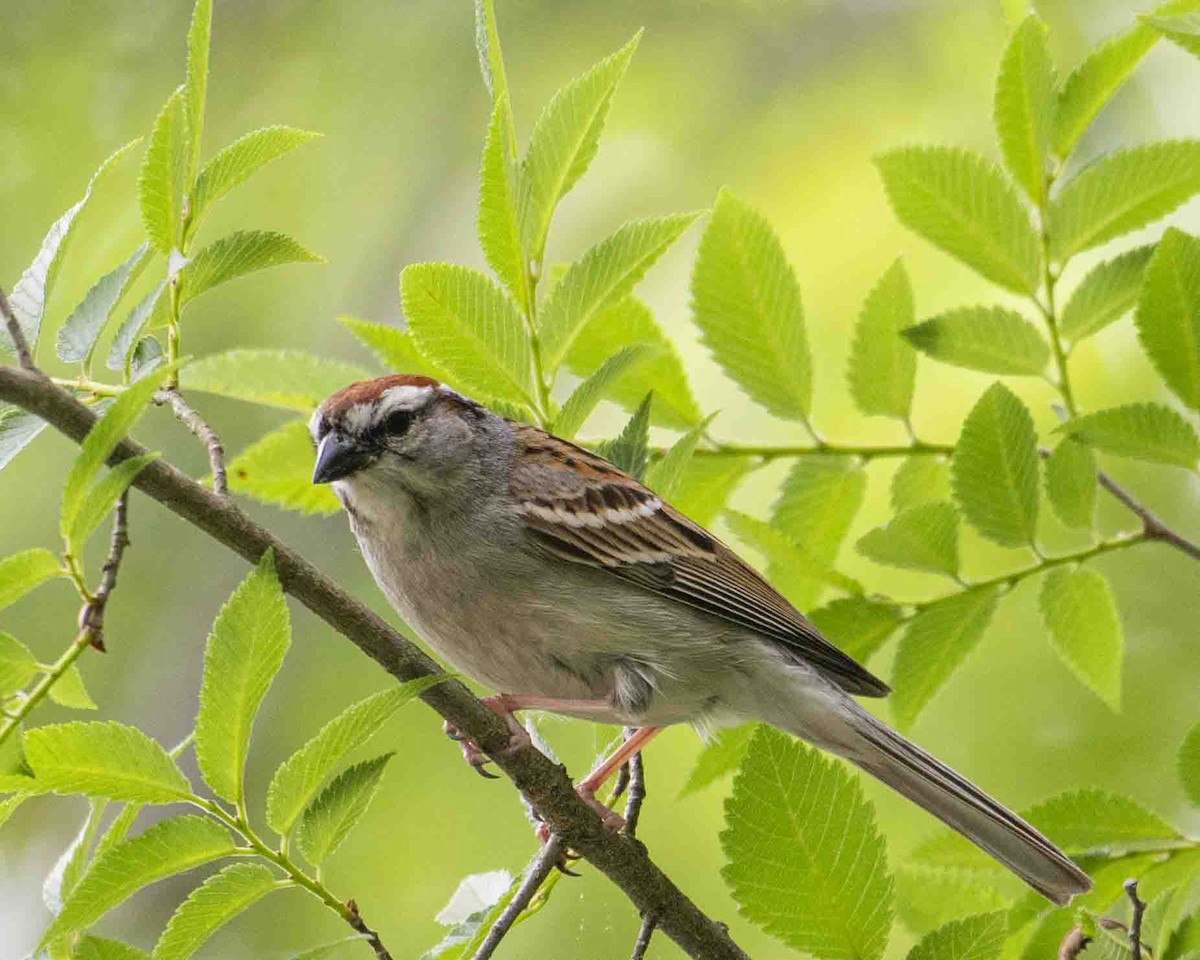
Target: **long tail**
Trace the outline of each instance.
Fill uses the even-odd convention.
[[[818,735],[802,716],[780,723],[778,714],[769,721],[840,755],[912,801],[964,836],[1054,903],[1065,906],[1074,895],[1091,890],[1090,878],[1036,829],[947,766],[862,709],[847,696],[842,703],[835,737],[827,721]]]

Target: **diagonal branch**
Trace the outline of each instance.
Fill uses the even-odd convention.
[[[35,366],[31,350],[28,341],[5,292],[0,288],[0,314],[3,318],[21,367],[27,370],[34,370]]]
[[[521,884],[511,900],[492,927],[471,960],[489,960],[502,941],[551,873],[560,862],[563,852],[562,842],[557,835],[552,835],[527,867]]]
[[[565,770],[531,746],[508,752],[509,733],[503,722],[457,681],[448,681],[425,691],[422,698],[491,756],[497,765],[528,798],[550,829],[612,880],[642,914],[655,916],[658,928],[691,956],[711,960],[747,960],[747,955],[733,942],[723,925],[704,914],[651,859],[642,844],[606,830],[596,813],[577,796]],[[283,588],[398,679],[407,680],[442,673],[438,665],[417,647],[241,511],[236,504],[194,482],[161,458],[147,465],[133,485],[251,563],[273,547]],[[40,417],[78,443],[96,422],[96,414],[35,372],[0,366],[0,397]],[[146,452],[142,446],[128,439],[119,444],[109,461],[115,463]]]
[[[185,399],[177,387],[169,387],[158,392],[154,398],[156,403],[170,405],[176,418],[204,444],[207,450],[213,481],[213,491],[222,496],[228,494],[228,488],[224,449],[220,439],[215,431]]]

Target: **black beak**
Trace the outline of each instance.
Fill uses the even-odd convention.
[[[355,441],[331,430],[321,441],[317,453],[312,482],[316,484],[324,484],[350,476],[369,464],[373,458],[373,454]]]

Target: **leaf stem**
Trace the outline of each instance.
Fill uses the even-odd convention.
[[[1042,256],[1043,282],[1045,297],[1044,305],[1035,295],[1031,298],[1042,314],[1047,326],[1057,373],[1056,387],[1061,396],[1070,417],[1076,417],[1078,412],[1069,376],[1067,353],[1064,349],[1059,331],[1056,304],[1056,286],[1058,277],[1051,268],[1047,199],[1056,175],[1049,173],[1046,179],[1046,188],[1038,207],[1038,233]]]
[[[117,397],[127,388],[121,385],[108,384],[80,376],[76,378],[64,378],[54,377],[48,378],[56,385],[74,391],[100,397]]]
[[[21,701],[13,712],[4,712],[5,721],[0,726],[0,745],[4,744],[26,718],[49,694],[53,687],[92,643],[91,630],[85,629],[80,631],[72,642],[58,659],[50,667]]]

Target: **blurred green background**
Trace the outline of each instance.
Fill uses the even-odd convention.
[[[995,155],[990,124],[992,83],[1008,25],[998,0],[779,0],[574,3],[497,0],[519,127],[525,132],[555,88],[645,27],[646,35],[614,104],[602,149],[589,174],[563,204],[550,240],[553,259],[569,259],[629,217],[706,207],[726,183],[771,217],[800,278],[817,373],[816,426],[838,441],[899,441],[898,427],[854,414],[842,378],[853,322],[863,295],[897,254],[905,254],[922,315],[953,304],[996,299],[982,281],[897,226],[869,158],[878,150],[911,142],[955,142]],[[214,211],[206,239],[238,226],[283,229],[328,258],[328,266],[280,268],[223,288],[194,305],[185,328],[185,352],[197,355],[233,346],[292,347],[370,363],[335,317],[344,313],[398,323],[397,273],[405,263],[431,258],[484,266],[474,238],[475,176],[489,104],[476,66],[471,3],[217,2],[205,155],[253,127],[282,122],[326,134],[250,182]],[[1029,582],[1006,601],[980,649],[924,713],[913,733],[918,740],[1015,807],[1081,784],[1124,791],[1195,832],[1172,774],[1174,750],[1199,714],[1200,567],[1163,547],[1145,546],[1107,559],[1127,631],[1123,715],[1114,715],[1069,675],[1045,642]],[[118,145],[147,131],[163,99],[183,77],[187,2],[8,0],[0,43],[0,279],[10,286],[31,259],[48,224],[78,197],[93,168]],[[523,866],[535,846],[513,789],[471,774],[428,710],[411,705],[372,745],[399,751],[369,816],[330,864],[326,880],[341,896],[354,896],[398,957],[416,957],[442,935],[433,918],[466,873]],[[241,561],[138,495],[130,506],[133,542],[108,621],[108,655],[87,655],[82,668],[104,716],[135,724],[171,744],[193,723],[204,639],[219,605],[246,571]],[[723,786],[675,799],[700,744],[690,729],[664,735],[648,752],[650,795],[641,834],[662,866],[758,959],[790,953],[738,917],[719,876]],[[384,675],[346,642],[294,604],[295,645],[259,719],[248,785],[259,801],[273,767],[345,704],[385,685]],[[52,798],[27,803],[0,833],[0,959],[24,957],[46,924],[40,883],[83,818],[83,800]],[[514,933],[501,956],[590,960],[628,956],[639,921],[620,894],[586,865],[581,879],[560,883],[547,910]],[[640,287],[682,349],[703,408],[721,410],[713,432],[745,441],[803,442],[799,426],[776,423],[746,401],[706,357],[689,322],[687,281],[699,231],[695,227]],[[1161,43],[1089,134],[1080,153],[1200,130],[1200,62]],[[137,164],[127,161],[104,184],[72,244],[45,326],[53,331],[98,275],[124,258],[141,237],[133,195]],[[0,475],[0,554],[54,542],[58,491],[74,447],[46,435]],[[207,946],[209,958],[280,957],[345,933],[336,919],[302,894],[288,891],[251,910]],[[1084,409],[1154,395],[1157,383],[1126,320],[1081,348],[1073,367]],[[304,519],[253,506],[252,512],[389,618],[340,518]],[[1096,41],[1125,25],[1150,3],[1058,0],[1039,4],[1063,73]],[[949,441],[988,377],[922,362],[915,422],[924,439]],[[6,613],[2,625],[49,660],[71,638],[76,604],[68,586],[53,584]],[[904,598],[929,595],[933,579],[885,572],[854,555],[852,540],[887,517],[888,464],[872,465],[870,495],[843,552],[845,571]],[[1200,536],[1195,487],[1180,474],[1113,461],[1110,468],[1185,532]],[[194,876],[142,892],[98,928],[149,947]],[[284,418],[269,411],[200,395],[196,401],[235,452]],[[931,820],[869,785],[895,861],[937,828]],[[582,771],[612,731],[551,719],[542,729],[573,770]],[[142,438],[199,477],[205,468],[200,448],[158,413],[139,427]],[[734,502],[761,515],[786,467],[781,464],[752,476]],[[971,539],[968,572],[984,576],[1023,559]],[[1048,386],[1019,387],[1044,428],[1053,423]],[[594,435],[621,422],[611,410],[594,421]],[[681,955],[659,936],[650,957]],[[1194,202],[1175,222],[1200,227]],[[1129,521],[1105,502],[1108,529]],[[38,721],[64,719],[65,712],[49,706]],[[1071,543],[1048,525],[1049,544]],[[887,676],[890,647],[874,665]],[[892,956],[908,942],[898,926]]]

